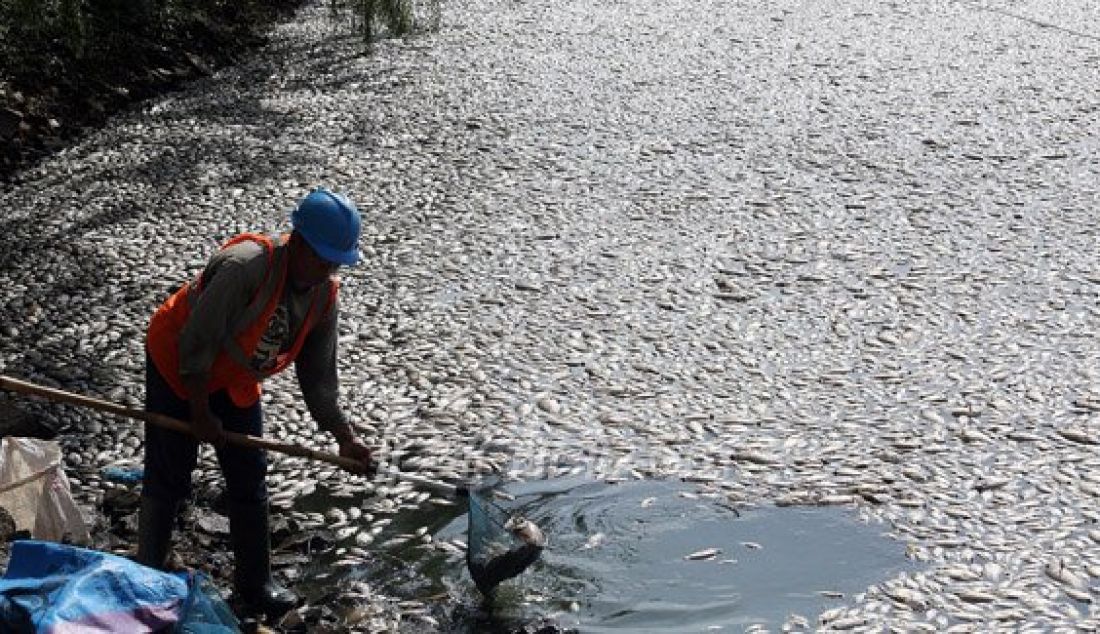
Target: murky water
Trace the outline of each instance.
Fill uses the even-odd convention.
[[[381,556],[377,566],[349,571],[353,578],[364,578],[399,596],[429,601],[437,606],[447,629],[460,632],[512,629],[535,622],[550,622],[559,627],[588,632],[623,631],[693,632],[716,628],[741,629],[750,624],[781,625],[796,614],[813,623],[818,614],[873,584],[914,566],[904,555],[904,545],[885,536],[885,525],[861,522],[849,509],[833,507],[771,507],[732,509],[692,494],[692,486],[677,482],[643,481],[614,484],[573,479],[511,484],[504,488],[517,499],[502,503],[536,521],[551,540],[541,560],[519,577],[504,584],[492,609],[483,607],[462,558],[411,546]],[[429,526],[435,541],[466,540],[467,520],[457,507],[436,516],[403,517],[386,534],[412,531],[417,523]],[[714,556],[688,557],[715,548]]]

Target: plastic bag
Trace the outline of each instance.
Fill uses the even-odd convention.
[[[239,623],[215,586],[207,575],[200,573],[192,573],[189,577],[189,594],[180,610],[179,621],[173,631],[177,634],[233,634],[240,631]]]
[[[181,634],[234,634],[239,632],[239,624],[207,577],[199,573],[165,573],[113,554],[44,541],[21,540],[14,542],[7,570],[0,580],[0,632],[33,632],[38,634],[175,632]]]
[[[51,541],[67,540],[79,544],[89,544],[90,536],[82,514],[72,498],[69,483],[61,466],[61,451],[58,442],[27,438],[5,437],[0,442],[0,506],[8,511],[14,520],[17,530],[28,530],[33,538]]]

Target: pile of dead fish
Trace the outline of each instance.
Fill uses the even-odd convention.
[[[341,272],[340,375],[342,400],[385,464],[441,483],[488,473],[528,479],[578,473],[604,479],[681,477],[722,503],[837,504],[883,520],[926,570],[883,580],[814,620],[830,629],[887,627],[908,631],[1070,630],[1098,627],[1100,436],[1098,193],[1095,44],[1073,32],[1098,29],[1089,12],[1033,7],[1025,20],[964,5],[933,13],[901,3],[869,7],[669,2],[524,3],[476,0],[444,8],[440,32],[375,45],[369,54],[317,5],[277,30],[261,55],[113,121],[0,191],[0,371],[138,405],[142,399],[143,329],[156,305],[198,269],[219,243],[240,231],[283,231],[291,203],[318,182],[349,192],[365,212],[364,265]],[[454,502],[396,480],[371,481],[296,460],[272,457],[271,502],[295,540],[326,530],[335,559],[367,565],[377,553],[412,545],[462,554],[462,543],[434,544],[430,531],[386,532],[407,511]],[[92,514],[115,490],[97,474],[104,464],[141,456],[142,430],[131,424],[71,410],[39,407],[62,431],[73,484]],[[432,628],[432,610],[361,585],[332,587],[294,617],[306,621],[339,604],[354,612],[330,619],[359,629]],[[272,437],[333,451],[332,440],[314,429],[290,373],[266,385],[266,422]],[[301,586],[324,587],[328,573],[294,563],[279,570]],[[205,454],[199,491],[217,486],[215,462]],[[323,485],[327,508],[305,508]]]

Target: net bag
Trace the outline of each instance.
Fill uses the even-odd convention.
[[[496,587],[502,582],[518,575],[537,560],[546,543],[545,536],[534,522],[517,513],[506,510],[491,499],[492,485],[469,491],[467,567],[479,591],[487,598],[491,598]]]

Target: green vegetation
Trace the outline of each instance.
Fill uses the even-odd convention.
[[[257,40],[259,32],[284,9],[299,4],[298,0],[271,2],[264,0],[0,0],[0,78],[18,88],[31,89],[43,83],[82,81],[95,82],[117,79],[118,69],[136,64],[154,67],[158,64],[167,68],[188,63],[179,53],[185,51],[236,50]]]

